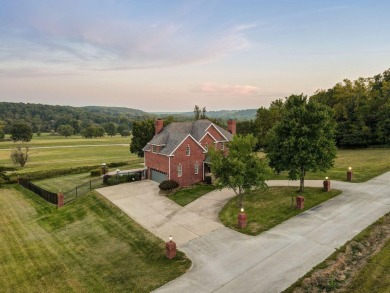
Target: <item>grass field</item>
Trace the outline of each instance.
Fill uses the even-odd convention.
[[[181,252],[174,260],[168,260],[165,255],[165,246],[163,242],[144,229],[99,195],[92,193],[61,209],[49,205],[38,197],[19,187],[0,188],[0,282],[1,292],[148,292],[181,275],[190,267],[190,262]]]
[[[224,225],[237,231],[250,235],[257,235],[285,221],[290,218],[311,208],[341,193],[340,191],[332,190],[328,192],[324,192],[321,188],[316,188],[306,187],[304,193],[302,194],[305,198],[305,208],[302,210],[295,209],[295,199],[291,199],[297,195],[297,187],[271,187],[265,191],[253,191],[244,195],[243,206],[248,217],[247,227],[242,229],[238,228],[237,217],[239,210],[237,203],[237,197],[232,198],[223,208],[219,214],[219,218]]]
[[[319,172],[317,173],[307,173],[306,179],[323,179],[328,176],[332,180],[346,181],[346,173],[350,165],[353,169],[353,182],[363,182],[382,174],[390,170],[390,149],[363,149],[361,150],[338,150],[334,166],[328,172],[324,173]],[[274,175],[271,179],[287,179],[287,172],[283,172],[279,175]]]
[[[168,196],[171,200],[175,201],[178,205],[184,206],[195,200],[205,194],[214,190],[216,188],[212,185],[196,185],[189,188],[182,189]]]
[[[131,138],[118,136],[87,139],[80,136],[72,136],[67,138],[59,136],[51,136],[43,134],[41,137],[36,136],[29,142],[30,148],[30,158],[24,168],[13,164],[10,159],[10,149],[15,147],[14,142],[0,142],[0,166],[14,167],[19,174],[51,170],[67,169],[72,168],[88,166],[99,166],[103,163],[110,163],[126,161],[137,159],[136,155],[130,153],[129,148]]]

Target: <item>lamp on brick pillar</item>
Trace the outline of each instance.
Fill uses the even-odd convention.
[[[171,235],[169,236],[169,240],[170,241],[166,242],[166,254],[168,259],[173,259],[176,255],[176,243],[171,239],[173,239]]]
[[[352,167],[349,167],[347,173],[347,181],[352,181],[352,176],[353,172],[352,171]]]
[[[116,181],[118,182],[119,175],[120,173],[120,169],[117,169],[116,172]]]
[[[247,225],[247,215],[244,211],[244,210],[243,206],[240,210],[240,213],[238,215],[238,227],[241,228],[245,228]]]
[[[330,191],[330,181],[328,177],[325,177],[325,181],[323,181],[324,191],[326,192]]]

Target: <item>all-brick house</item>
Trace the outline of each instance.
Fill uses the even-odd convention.
[[[228,121],[228,129],[226,130],[206,119],[189,122],[174,122],[165,127],[160,119],[155,122],[155,134],[151,141],[143,148],[145,161],[145,165],[147,169],[147,177],[155,181],[160,182],[168,179],[177,181],[182,186],[187,186],[204,180],[205,173],[210,171],[205,161],[207,156],[208,148],[212,145],[216,148],[228,153],[227,144],[236,132],[236,123],[233,119]]]

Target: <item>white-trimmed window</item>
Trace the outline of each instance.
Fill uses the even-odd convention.
[[[152,152],[155,153],[156,153],[157,149],[158,148],[154,145],[152,145]]]
[[[197,161],[196,161],[194,166],[194,170],[195,174],[198,174],[199,172],[199,165]]]
[[[206,145],[204,147],[207,152],[208,150],[208,143],[206,143]]]
[[[225,149],[225,145],[224,142],[221,142],[221,150],[224,150]]]
[[[177,168],[178,176],[178,177],[182,177],[182,166],[180,163]]]
[[[186,156],[190,156],[190,147],[188,144],[186,147]]]

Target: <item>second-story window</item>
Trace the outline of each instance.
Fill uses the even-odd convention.
[[[224,142],[221,142],[221,150],[224,150],[225,148]]]
[[[186,156],[190,156],[190,147],[188,144],[186,147]]]
[[[178,177],[181,177],[182,175],[182,166],[180,163],[177,168],[178,173]]]
[[[152,145],[152,152],[155,153],[156,153],[157,149],[158,148],[154,145]]]
[[[204,147],[207,152],[208,150],[208,143],[206,143],[205,147]]]

